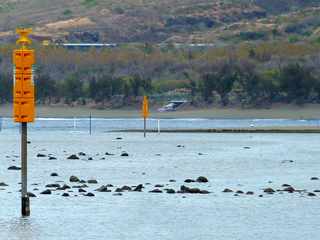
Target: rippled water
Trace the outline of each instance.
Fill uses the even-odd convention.
[[[305,194],[289,193],[270,195],[264,195],[261,189],[267,187],[280,188],[283,183],[292,184],[295,188],[311,190],[320,189],[320,181],[310,181],[311,177],[320,176],[319,146],[320,135],[314,134],[151,134],[145,139],[139,133],[109,133],[102,131],[95,131],[90,137],[85,129],[75,133],[71,122],[70,129],[65,127],[63,131],[50,129],[31,129],[29,137],[29,189],[38,196],[31,199],[31,217],[24,219],[20,217],[20,198],[19,191],[20,172],[6,170],[11,165],[19,165],[19,147],[20,135],[16,128],[5,128],[0,134],[0,182],[6,182],[9,186],[0,191],[0,239],[18,240],[93,239],[191,239],[261,239],[265,240],[276,239],[303,239],[314,240],[319,239],[320,197],[309,197]],[[92,185],[88,189],[96,195],[91,198],[82,196],[75,192],[68,198],[63,198],[60,192],[55,192],[51,195],[40,195],[39,191],[44,189],[45,184],[63,181],[69,184],[68,179],[70,175],[76,175],[83,179],[96,178],[99,182],[98,186]],[[207,195],[157,194],[149,193],[154,184],[166,184],[177,190],[186,178],[195,178],[201,175],[207,176],[211,182],[202,184],[188,184],[212,192]],[[142,193],[127,192],[120,196],[114,196],[110,193],[99,193],[92,191],[103,184],[112,184],[116,186],[135,185],[141,183],[150,183]],[[225,188],[256,192],[253,196],[237,196],[221,192]],[[89,155],[79,160],[65,160],[68,155],[81,151],[85,152]],[[58,160],[51,160],[35,157],[40,152],[46,154],[52,153]],[[31,183],[38,183],[38,191],[32,191]],[[120,157],[121,151],[128,151],[129,157]],[[52,172],[59,172],[59,177],[49,177]],[[105,152],[115,153],[115,156],[104,156]],[[169,179],[176,179],[177,183],[169,183]],[[88,156],[92,156],[94,160],[88,161]],[[115,139],[122,136],[122,140]],[[185,146],[178,148],[178,144]]]
[[[289,127],[320,126],[320,120],[318,119],[303,120],[281,119],[183,119],[148,119],[147,124],[149,129],[157,129],[159,123],[161,129],[197,129],[220,128],[235,128],[264,127],[282,127],[284,126]],[[88,118],[39,118],[34,123],[29,125],[30,130],[70,130],[89,131],[90,121]],[[103,132],[116,130],[133,129],[143,129],[143,121],[140,119],[122,119],[114,119],[92,118],[92,129],[96,132]],[[4,118],[1,123],[3,129],[15,129],[20,126],[17,124],[13,123],[12,119]]]

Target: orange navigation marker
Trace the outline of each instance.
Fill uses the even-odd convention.
[[[28,36],[32,31],[31,29],[17,29],[16,33],[20,35],[20,37],[16,42],[21,48],[14,50],[13,54],[14,74],[13,103],[13,117],[15,122],[21,123],[21,206],[22,216],[30,216],[30,203],[27,188],[27,122],[33,122],[35,117],[35,88],[33,78],[33,73],[32,68],[35,63],[35,56],[34,51],[27,48],[32,42]]]
[[[143,100],[142,109],[142,115],[144,119],[144,137],[146,137],[146,120],[149,116],[149,104],[147,96],[144,96]]]

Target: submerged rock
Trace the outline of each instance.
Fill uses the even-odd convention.
[[[292,186],[289,186],[285,188],[282,190],[286,192],[292,193],[296,191]]]
[[[33,198],[37,196],[33,193],[31,192],[30,192],[27,193],[28,197]]]
[[[51,157],[50,155],[49,160],[57,160],[57,158],[52,156]]]
[[[122,152],[121,155],[123,157],[128,157],[130,155],[126,152]]]
[[[197,182],[195,180],[191,179],[187,179],[183,182],[188,183]]]
[[[60,184],[55,183],[53,184],[48,184],[44,187],[49,188],[60,188]]]
[[[310,197],[316,197],[317,195],[315,193],[309,192],[308,195]]]
[[[65,184],[61,187],[57,188],[57,190],[62,190],[71,189],[71,187]]]
[[[107,152],[104,154],[108,156],[113,156],[114,154]]]
[[[86,156],[86,153],[82,152],[79,152],[78,155],[81,156]]]
[[[8,185],[6,183],[2,182],[0,182],[0,187],[7,187]]]
[[[73,154],[71,155],[66,159],[73,160],[79,160],[80,159],[77,155]]]
[[[47,155],[39,153],[37,155],[38,158],[44,157],[47,157]]]
[[[90,192],[84,195],[85,196],[92,197],[96,196],[92,193]]]
[[[254,192],[253,191],[250,191],[246,192],[246,195],[254,195]]]
[[[265,188],[263,191],[266,193],[271,194],[275,193],[275,190],[271,188]]]
[[[206,177],[202,176],[198,177],[196,181],[200,183],[207,183],[209,181]]]
[[[170,194],[174,194],[175,192],[175,190],[173,189],[166,189],[166,193]]]
[[[319,178],[317,177],[313,177],[309,180],[319,180]]]
[[[95,190],[95,191],[102,192],[111,192],[111,190],[108,190],[107,186],[104,185],[102,186]]]
[[[124,185],[126,186],[121,187],[121,190],[124,191],[132,191],[132,188],[128,186]]]
[[[94,179],[91,179],[87,181],[89,185],[90,184],[97,184],[98,182],[98,181]]]
[[[87,192],[87,191],[81,188],[80,189],[79,187],[78,192],[81,193]]]
[[[114,196],[122,196],[123,194],[119,192],[117,193],[111,194]]]
[[[154,189],[148,192],[152,193],[162,193],[162,190],[158,189]]]
[[[226,193],[230,193],[234,191],[232,190],[227,188],[222,191],[222,192]]]
[[[157,188],[161,188],[165,186],[161,184],[157,184],[153,187]]]
[[[78,182],[81,180],[79,178],[75,176],[71,176],[69,179],[70,182]]]
[[[58,175],[58,173],[51,173],[50,176],[55,177],[59,176]]]
[[[10,166],[9,168],[8,166],[8,170],[21,170],[21,167],[14,166]]]
[[[61,196],[65,197],[69,197],[70,195],[67,193],[63,193]]]
[[[51,190],[47,189],[48,190],[45,190],[39,194],[43,194],[48,195],[52,193]]]
[[[140,184],[134,188],[133,191],[137,192],[141,192],[144,187],[142,184]]]

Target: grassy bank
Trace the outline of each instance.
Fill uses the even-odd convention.
[[[320,119],[320,104],[311,104],[309,105],[300,106],[292,105],[284,105],[274,106],[269,109],[251,109],[229,108],[219,108],[197,109],[190,109],[181,111],[161,113],[154,111],[151,112],[150,117],[155,118],[255,118],[264,119],[275,118],[279,119],[283,118],[288,119]],[[140,109],[101,110],[93,109],[85,107],[59,107],[37,106],[37,117],[88,117],[91,111],[92,117],[117,118],[135,118],[140,117]],[[0,116],[5,117],[12,117],[12,106],[8,105],[1,105],[0,110]]]

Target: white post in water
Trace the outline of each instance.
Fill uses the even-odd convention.
[[[76,118],[74,116],[74,120],[73,125],[75,131],[76,129]]]
[[[160,119],[158,119],[158,133],[160,136]]]

